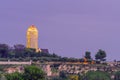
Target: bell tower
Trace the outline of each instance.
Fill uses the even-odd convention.
[[[31,25],[28,29],[26,33],[26,40],[27,38],[26,43],[26,47],[29,48],[33,48],[37,50],[38,48],[38,29],[35,27],[37,26]]]

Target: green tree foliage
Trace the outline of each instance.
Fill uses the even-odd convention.
[[[6,79],[7,80],[24,80],[23,75],[21,73],[15,72],[16,73],[7,74],[5,75]]]
[[[60,74],[60,78],[64,79],[62,80],[67,79],[67,75],[66,75],[65,71],[61,71]]]
[[[9,50],[8,54],[8,58],[15,58],[15,52],[13,47],[10,47]]]
[[[96,61],[97,60],[104,61],[106,57],[106,52],[100,49],[95,56]]]
[[[120,80],[120,71],[119,71],[115,73],[115,77],[114,80]]]
[[[19,56],[24,57],[25,50],[25,46],[21,44],[16,44],[18,45],[14,45],[14,52],[16,53],[15,56],[17,59]]]
[[[0,44],[0,57],[4,57],[7,58],[9,50],[9,46],[6,44]]]
[[[110,75],[108,73],[99,71],[90,71],[88,72],[83,76],[81,80],[111,80]]]
[[[25,80],[45,80],[45,73],[39,68],[35,66],[27,66],[26,68],[25,66],[24,74],[23,75]]]
[[[59,58],[62,58],[54,53],[53,54],[40,52],[36,52],[36,50],[32,48],[27,48],[23,45],[21,44],[17,44],[12,47],[10,47],[6,44],[0,44],[0,58],[11,58],[9,59],[13,58],[20,59],[18,58],[23,59],[28,58],[32,59],[33,58],[46,57],[54,58],[58,58],[59,61]]]
[[[85,58],[87,59],[91,59],[91,52],[87,51],[85,53]]]
[[[10,47],[6,44],[0,44],[0,60],[4,60],[7,61],[8,59],[12,61],[28,61],[30,60],[37,61],[39,60],[40,62],[49,61],[47,62],[51,61],[58,62],[58,61],[65,62],[84,62],[84,60],[82,59],[73,58],[63,57],[59,56],[54,53],[53,54],[41,52],[36,52],[36,50],[31,48],[27,48],[23,45],[21,44],[17,44],[13,46],[15,47]],[[104,61],[106,56],[106,52],[102,50],[99,50],[95,56],[96,60],[99,60]],[[87,51],[85,54],[85,58],[87,58],[87,61],[90,62],[92,61],[91,57],[91,53]]]
[[[35,51],[35,49],[29,48],[25,48],[24,57],[35,57],[37,55]]]
[[[20,73],[16,72],[15,73],[7,74],[5,75],[6,79],[7,80],[45,80],[45,73],[39,68],[35,66],[29,66],[25,67],[24,73]]]

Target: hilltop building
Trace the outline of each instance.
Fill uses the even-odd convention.
[[[33,48],[37,50],[38,48],[38,29],[33,25],[32,25],[28,28],[26,36],[27,40],[27,42],[26,47],[29,48]]]
[[[36,52],[40,51],[41,52],[45,53],[49,53],[48,49],[40,49],[38,46],[38,32],[39,32],[37,28],[35,27],[37,26],[32,25],[27,29],[26,36],[26,40],[27,38],[26,42],[26,46],[27,48],[31,48],[36,49]]]

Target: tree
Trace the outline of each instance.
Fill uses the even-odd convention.
[[[120,71],[118,71],[115,73],[115,77],[114,80],[120,80]]]
[[[65,71],[61,71],[60,74],[60,78],[65,79],[67,79],[67,75],[66,75]]]
[[[25,50],[25,46],[21,44],[16,44],[18,45],[14,45],[15,56],[16,58],[20,57],[24,57]]]
[[[67,62],[68,61],[68,57],[64,57],[60,59],[62,62]]]
[[[6,44],[0,44],[0,57],[5,58],[7,58],[9,49],[9,46]]]
[[[82,58],[78,60],[82,63],[84,62],[84,59]]]
[[[106,52],[100,49],[95,56],[96,61],[97,60],[104,61],[107,59],[105,59],[106,57]]]
[[[40,53],[36,54],[35,49],[29,48],[25,48],[25,51],[24,56],[27,57],[36,57],[34,56],[39,54]],[[39,57],[38,55],[37,57]]]
[[[58,57],[58,55],[54,53],[51,55],[56,58]]]
[[[10,47],[9,50],[8,54],[8,58],[15,58],[15,52],[13,47]]]
[[[28,66],[26,67],[25,68],[24,73],[20,73],[16,72],[15,73],[7,74],[5,76],[7,80],[45,80],[45,73],[39,68],[35,66]]]
[[[6,74],[5,76],[7,80],[24,80],[23,75],[21,73],[15,72],[16,73]]]
[[[87,59],[91,59],[91,53],[88,51],[86,51],[85,54],[85,58]]]
[[[81,80],[111,80],[110,75],[108,73],[99,71],[90,71],[88,72],[83,76]]]
[[[25,80],[45,80],[45,73],[39,68],[35,66],[27,66],[26,68],[25,66],[24,74],[23,75]]]

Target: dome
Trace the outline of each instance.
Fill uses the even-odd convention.
[[[32,25],[28,28],[27,32],[38,32],[38,28],[37,30],[36,26]]]

